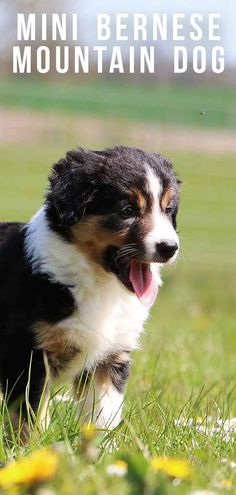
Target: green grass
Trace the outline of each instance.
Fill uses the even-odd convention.
[[[226,156],[222,157],[168,153],[184,182],[182,186],[182,202],[179,217],[180,236],[182,240],[182,254],[177,265],[164,272],[164,284],[142,340],[142,351],[134,354],[131,378],[128,385],[124,411],[124,421],[112,436],[116,439],[117,450],[109,455],[107,443],[111,438],[105,433],[98,440],[81,440],[79,425],[76,419],[76,406],[72,401],[58,404],[54,398],[51,405],[52,419],[49,430],[38,437],[33,434],[28,447],[19,446],[16,439],[10,439],[1,420],[0,433],[0,462],[44,445],[53,444],[61,460],[60,469],[55,479],[48,483],[53,493],[60,495],[94,494],[115,495],[119,493],[127,494],[189,494],[198,489],[207,489],[220,493],[233,493],[235,488],[228,489],[221,484],[224,479],[235,487],[236,483],[235,469],[230,466],[230,462],[236,461],[235,428],[227,435],[222,426],[216,429],[218,419],[226,420],[236,416],[235,385],[235,364],[236,352],[235,323],[236,287],[235,270],[236,266],[235,157]],[[41,204],[50,163],[63,153],[62,147],[6,147],[1,147],[0,184],[0,208],[2,220],[27,220]],[[151,456],[167,455],[189,460],[194,470],[193,479],[176,484],[162,474],[154,474],[148,468]],[[128,476],[120,477],[108,475],[107,468],[116,459],[125,459],[129,466]],[[95,451],[94,441],[98,443],[98,452]],[[95,463],[90,459],[99,456]]]
[[[203,128],[214,128],[219,127],[236,128],[236,93],[235,89],[215,87],[204,87],[186,86],[181,84],[172,86],[166,85],[133,85],[104,82],[100,83],[97,79],[96,82],[58,85],[53,82],[44,82],[23,78],[13,78],[0,81],[0,104],[14,106],[21,106],[39,110],[47,110],[70,112],[76,114],[90,114],[100,116],[111,116],[121,118],[134,119],[172,125],[179,124],[186,126],[199,126]]]

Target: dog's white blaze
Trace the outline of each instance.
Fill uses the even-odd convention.
[[[168,241],[175,242],[179,245],[179,241],[178,236],[176,232],[171,223],[170,219],[161,211],[160,204],[160,200],[162,192],[162,186],[160,181],[149,166],[147,166],[147,178],[149,186],[149,190],[152,195],[153,200],[152,219],[152,227],[144,240],[145,246],[148,254],[151,258],[155,254],[156,248],[156,244],[164,241]],[[177,250],[175,254],[171,259],[172,262],[179,255]]]

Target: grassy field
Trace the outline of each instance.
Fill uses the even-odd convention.
[[[182,84],[173,86],[165,85],[138,85],[121,83],[98,82],[98,80],[86,83],[57,85],[53,82],[44,82],[28,80],[24,78],[4,80],[0,80],[0,104],[43,110],[61,111],[74,113],[106,116],[119,117],[172,125],[177,124],[188,126],[198,126],[204,128],[215,128],[219,127],[236,128],[236,93],[235,89],[206,86],[202,87],[186,86]]]
[[[57,474],[46,482],[47,491],[35,485],[32,489],[20,489],[19,493],[46,495],[109,494],[180,495],[208,489],[215,493],[234,493],[236,485],[236,452],[235,445],[236,431],[235,368],[236,348],[235,325],[236,286],[235,271],[236,266],[235,157],[195,156],[167,151],[166,155],[173,159],[179,175],[184,181],[182,188],[182,202],[178,225],[182,242],[182,252],[178,265],[164,272],[164,284],[142,340],[143,351],[134,355],[131,378],[127,390],[123,423],[110,437],[106,432],[100,437],[95,437],[92,431],[81,431],[76,418],[76,407],[72,400],[57,403],[56,397],[52,399],[52,420],[48,431],[38,436],[33,434],[28,447],[19,446],[16,439],[11,440],[6,435],[2,420],[0,428],[0,461],[10,460],[13,456],[33,452],[38,448],[52,444],[59,462]],[[27,220],[41,204],[50,163],[64,154],[62,148],[40,146],[11,148],[2,146],[0,169],[0,211],[2,220]],[[191,473],[185,473],[185,464],[177,468],[168,459],[161,468],[156,456],[176,457],[191,464]],[[116,438],[116,450],[112,453],[108,453],[108,442]],[[38,470],[43,472],[43,452],[39,451]]]

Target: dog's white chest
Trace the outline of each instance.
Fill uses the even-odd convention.
[[[78,307],[75,313],[69,318],[61,322],[60,326],[65,327],[69,333],[70,340],[79,348],[80,352],[78,359],[83,367],[86,361],[86,366],[90,367],[95,365],[102,360],[111,355],[123,350],[133,351],[137,347],[140,334],[142,331],[144,322],[148,314],[148,310],[139,301],[136,296],[122,288],[114,279],[105,283],[96,283],[91,290],[86,291],[78,290],[73,290],[73,294],[77,302]],[[75,365],[80,367],[79,362]]]

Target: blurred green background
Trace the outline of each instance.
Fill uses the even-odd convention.
[[[87,77],[78,77],[70,73],[65,76],[53,74],[38,77],[35,72],[28,76],[12,76],[11,50],[14,39],[13,19],[17,11],[58,11],[65,2],[39,2],[15,0],[11,3],[0,0],[0,13],[4,14],[2,45],[0,52],[1,73],[0,82],[0,220],[29,220],[42,203],[51,164],[64,155],[65,151],[78,145],[98,150],[116,144],[124,144],[162,153],[173,161],[174,167],[182,181],[178,227],[181,243],[180,257],[177,264],[163,271],[164,284],[142,340],[143,352],[135,354],[125,407],[132,428],[131,433],[123,430],[116,444],[128,452],[134,452],[140,441],[151,453],[166,454],[203,460],[204,486],[215,490],[214,480],[231,476],[221,462],[223,457],[235,460],[235,435],[226,441],[222,434],[212,435],[178,428],[175,423],[176,418],[208,418],[212,425],[220,418],[236,417],[235,380],[236,339],[235,335],[236,279],[236,110],[235,65],[230,65],[230,45],[226,72],[217,78],[208,73],[197,76],[190,71],[181,78],[173,77],[169,70],[169,59],[163,55],[160,73],[156,78],[144,76],[96,77],[94,71]],[[81,8],[84,24],[81,34],[82,40],[86,39],[90,13],[99,8],[98,3],[90,1],[68,2],[65,8]],[[64,479],[63,493],[78,493],[65,488],[69,484],[71,465],[60,474]],[[87,476],[92,478],[96,494],[99,481],[104,480],[104,473],[100,473],[100,478],[91,471]],[[53,443],[57,437],[53,425],[46,442]],[[202,11],[207,7],[205,2],[201,6]],[[198,480],[195,487],[202,486]],[[67,433],[69,439],[71,425]]]

